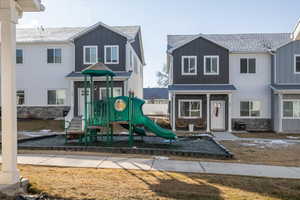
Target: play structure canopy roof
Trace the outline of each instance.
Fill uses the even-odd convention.
[[[114,72],[101,62],[98,62],[98,63],[90,65],[90,66],[80,72],[85,75],[96,76],[110,76],[112,77],[116,75]]]

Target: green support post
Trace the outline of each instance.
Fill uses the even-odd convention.
[[[87,145],[87,120],[88,122],[87,117],[88,116],[87,109],[87,75],[85,75],[84,78],[84,109],[85,107],[84,114],[84,131],[85,139],[84,137],[85,141],[85,145]]]
[[[132,101],[132,95],[130,91],[129,96],[129,113],[128,111],[129,115],[129,123],[128,121],[129,125],[129,146],[132,146],[133,144],[133,132],[132,117],[133,110]]]
[[[110,120],[110,118],[109,114],[110,116],[109,107],[109,77],[110,76],[106,75],[106,120],[107,136],[107,143],[110,144],[110,122],[109,124]]]
[[[113,101],[112,103],[113,97],[113,78],[114,77],[110,76],[110,94],[111,92],[110,97],[109,105],[111,105],[108,107],[113,108]],[[111,128],[110,133],[110,142],[113,142],[113,123],[110,128]],[[113,113],[110,113],[110,120],[113,120]]]

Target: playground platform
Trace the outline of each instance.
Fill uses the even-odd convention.
[[[209,157],[228,158],[232,158],[233,155],[210,137],[181,137],[171,143],[170,141],[159,137],[151,136],[134,136],[134,146],[130,147],[128,145],[128,135],[118,135],[114,136],[114,143],[107,145],[105,137],[98,137],[98,141],[90,144],[88,146],[71,141],[66,144],[64,135],[53,135],[52,137],[38,138],[33,138],[29,140],[19,141],[19,149],[26,150],[55,150],[74,151],[97,152],[117,153],[132,154],[164,155],[166,155],[196,157]]]

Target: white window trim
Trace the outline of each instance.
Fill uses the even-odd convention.
[[[299,101],[300,103],[300,99],[282,99],[281,106],[282,104],[281,109],[281,118],[284,119],[300,119],[300,117],[294,117],[294,110],[293,113],[293,117],[285,117],[283,111],[284,113],[284,108],[283,103],[286,102],[292,102]]]
[[[89,65],[97,63],[98,59],[98,46],[96,45],[90,45],[88,46],[83,46],[83,61],[84,65]],[[96,62],[86,62],[85,57],[86,59],[86,49],[89,48],[96,48]],[[91,58],[90,59],[91,61]]]
[[[202,100],[198,99],[182,99],[178,100],[178,117],[182,119],[201,119],[202,117]],[[183,116],[181,116],[181,111],[180,106],[181,102],[199,102],[200,104],[200,116],[193,116],[195,117],[191,116],[189,117]]]
[[[181,59],[181,74],[184,75],[197,75],[197,56],[182,56]],[[195,59],[195,72],[193,73],[185,73],[184,70],[184,59],[186,58],[190,59],[191,58]]]
[[[300,74],[300,72],[297,72],[296,69],[296,58],[299,57],[300,57],[300,54],[295,54],[294,57],[294,74]]]
[[[219,75],[219,56],[217,55],[205,55],[204,58],[204,75]],[[216,74],[215,72],[206,72],[206,58],[217,58],[217,70]],[[211,61],[211,67],[212,65],[212,59]]]
[[[119,45],[105,45],[104,48],[104,63],[107,64],[119,64]],[[106,59],[106,48],[117,48],[117,62],[107,62]]]
[[[247,72],[245,73],[241,73],[241,65],[240,63],[240,68],[239,68],[241,76],[242,75],[255,75],[257,73],[256,60],[258,60],[254,57],[241,57],[240,60],[241,63],[241,59],[247,59]],[[250,73],[249,70],[249,60],[251,59],[255,59],[255,73]]]
[[[16,52],[18,50],[22,50],[22,63],[17,63],[17,61],[16,61],[16,65],[21,66],[19,65],[24,65],[25,62],[23,61],[25,61],[24,56],[24,49],[22,48],[16,48]],[[17,54],[16,56],[16,60],[17,60]]]
[[[239,112],[240,118],[261,118],[262,116],[262,104],[260,100],[240,100],[239,108]],[[251,111],[249,107],[249,116],[241,116],[241,102],[259,102],[260,105],[259,116],[252,116],[250,115]],[[249,105],[250,107],[250,104]]]
[[[102,96],[101,93],[102,95],[102,90],[105,90],[107,88],[105,87],[100,87],[99,90],[99,100],[102,100]],[[113,90],[118,89],[122,90],[121,91],[121,96],[123,93],[123,88],[121,87],[113,87]]]
[[[62,106],[66,106],[67,104],[67,97],[68,99],[67,95],[68,97],[67,93],[67,89],[65,88],[48,88],[46,91],[47,100],[46,98],[47,103],[47,106],[59,106],[57,107]],[[48,91],[51,90],[64,90],[65,92],[66,97],[65,98],[64,104],[49,104],[48,101]]]
[[[46,59],[46,63],[50,65],[59,65],[63,63],[63,49],[60,47],[47,47],[46,52],[46,57],[47,55]],[[55,49],[61,49],[61,62],[60,63],[56,63],[55,60]],[[50,49],[54,49],[54,59],[53,57],[54,61],[53,63],[49,63],[48,60],[48,50]]]

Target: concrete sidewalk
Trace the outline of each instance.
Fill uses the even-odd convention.
[[[275,166],[261,165],[243,164],[231,163],[209,162],[185,161],[174,160],[154,159],[124,158],[113,157],[66,155],[52,155],[30,154],[23,154],[18,156],[18,163],[21,164],[40,165],[47,166],[72,167],[93,168],[103,168],[126,169],[155,170],[167,171],[182,172],[205,173],[219,174],[236,175],[255,176],[262,177],[283,178],[300,179],[300,167],[291,167]],[[2,163],[2,158],[0,158],[0,159]]]

